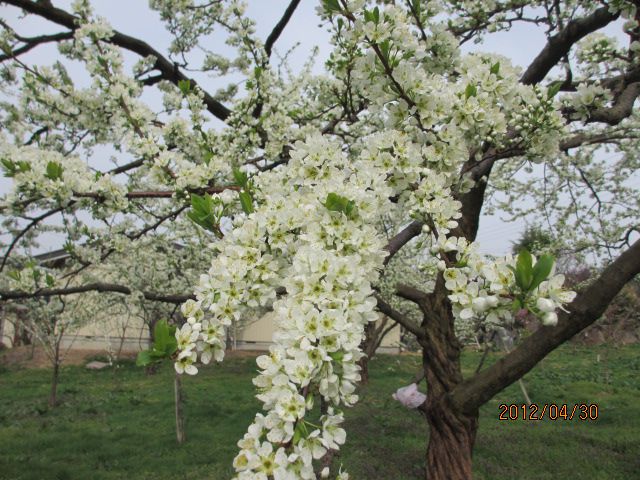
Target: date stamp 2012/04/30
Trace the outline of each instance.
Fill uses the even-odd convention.
[[[599,414],[599,408],[597,404],[590,404],[584,403],[569,405],[571,404],[533,404],[501,404],[498,406],[499,410],[499,420],[504,421],[537,421],[545,419],[554,420],[571,420],[592,421],[597,419]]]

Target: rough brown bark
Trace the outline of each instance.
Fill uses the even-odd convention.
[[[472,478],[472,454],[478,426],[477,415],[458,415],[448,403],[441,403],[428,409],[427,419],[430,429],[430,434],[426,460],[426,480],[466,480]]]
[[[422,303],[421,307],[425,315],[423,326],[426,334],[421,342],[423,349],[423,368],[428,387],[426,401],[421,407],[430,428],[430,434],[426,457],[426,479],[431,480],[460,480],[472,478],[472,455],[478,424],[478,410],[464,413],[454,407],[450,400],[450,394],[462,381],[460,362],[461,346],[454,332],[452,315],[443,282],[440,278],[432,295]]]
[[[365,355],[358,362],[360,369],[360,385],[365,385],[369,383],[369,361],[376,351],[374,346],[376,341],[375,335],[376,331],[376,327],[374,322],[370,322],[365,327],[365,338],[361,345],[361,349]]]

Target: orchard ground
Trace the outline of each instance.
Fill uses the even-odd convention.
[[[253,356],[232,356],[222,364],[201,369],[201,376],[185,378],[187,425],[187,443],[180,447],[175,444],[173,425],[172,367],[166,364],[156,375],[148,376],[129,361],[114,369],[90,371],[78,365],[62,368],[59,406],[50,410],[46,405],[51,370],[4,363],[0,370],[0,478],[13,480],[122,479],[230,479],[234,473],[230,463],[237,452],[236,441],[241,438],[259,406],[251,380],[257,370]],[[475,479],[579,479],[629,480],[640,476],[640,345],[617,347],[579,347],[566,344],[541,362],[524,380],[533,403],[583,404],[598,404],[598,420],[499,421],[499,404],[523,404],[524,398],[516,383],[481,408],[480,426],[474,458]],[[361,403],[346,412],[347,443],[338,458],[355,479],[395,480],[424,478],[423,467],[426,423],[390,397],[396,389],[409,383],[420,367],[420,357],[411,355],[393,356],[380,355],[371,362],[371,383],[361,389]],[[472,374],[478,363],[481,353],[468,351],[463,355],[464,374]],[[499,356],[490,354],[488,364]]]

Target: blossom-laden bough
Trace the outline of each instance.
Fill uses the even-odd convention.
[[[167,57],[147,43],[113,29],[85,0],[75,1],[70,13],[46,1],[6,0],[2,2],[63,27],[63,32],[27,38],[3,20],[0,42],[5,109],[0,140],[1,164],[14,186],[1,203],[14,238],[6,245],[1,270],[7,272],[0,294],[3,301],[91,292],[114,292],[132,297],[134,304],[149,301],[180,305],[184,322],[176,331],[175,371],[195,375],[199,364],[223,360],[230,328],[256,309],[273,309],[277,324],[273,347],[256,361],[260,370],[254,381],[263,408],[238,444],[234,465],[239,479],[349,478],[347,472],[329,464],[345,440],[344,408],[355,404],[364,327],[382,311],[414,336],[422,349],[427,396],[411,386],[395,396],[423,414],[431,427],[426,470],[430,479],[469,478],[479,407],[501,389],[519,379],[549,352],[597,319],[616,293],[640,270],[640,244],[631,242],[637,228],[634,189],[598,159],[599,145],[614,147],[625,157],[615,164],[633,171],[632,153],[637,152],[637,115],[633,109],[639,91],[637,4],[631,1],[567,3],[548,8],[546,2],[456,2],[323,0],[316,10],[331,34],[332,49],[325,76],[313,77],[307,64],[299,75],[285,75],[272,59],[275,44],[301,2],[293,0],[264,44],[258,37],[242,2],[151,1],[173,38]],[[492,204],[520,213],[519,197],[540,193],[534,211],[571,232],[555,236],[560,247],[593,252],[629,247],[579,296],[565,289],[549,255],[496,258],[481,254],[475,239],[487,192],[497,192]],[[525,310],[538,319],[539,329],[497,363],[464,380],[459,365],[461,338],[513,326],[515,316]],[[494,30],[507,30],[520,21],[547,26],[547,43],[524,73],[503,56],[480,53],[461,54],[461,45]],[[15,255],[29,249],[33,233],[64,232],[72,266],[48,271]],[[75,83],[63,61],[47,66],[29,64],[26,53],[54,41],[65,60],[84,64],[91,85]],[[222,78],[240,73],[246,81],[242,90],[236,83],[211,95],[194,70]],[[593,33],[622,17],[630,45],[626,50]],[[98,168],[85,158],[105,144],[123,156],[110,171]],[[171,267],[127,252],[143,247],[166,256],[174,248],[190,253]],[[236,56],[224,57],[206,42],[219,27]],[[543,188],[515,175],[520,169],[535,171],[543,164],[547,177]],[[410,251],[410,263],[399,283],[392,256]],[[578,180],[591,191],[595,204],[570,196]],[[158,89],[163,97],[161,108],[143,100],[147,89]],[[99,275],[119,258],[121,284],[112,276]],[[397,296],[414,304],[411,317],[396,306]],[[150,271],[135,279],[131,267],[141,260]],[[542,83],[557,65],[563,67],[565,77]],[[210,261],[193,294],[184,292],[184,283],[193,284]],[[42,223],[61,215],[62,228]],[[584,215],[597,210],[594,222],[584,222]],[[187,67],[196,57],[203,61],[197,69]],[[570,205],[562,204],[565,183]],[[90,222],[77,214],[87,210]],[[138,56],[131,72],[129,59]]]

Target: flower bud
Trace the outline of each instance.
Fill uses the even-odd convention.
[[[483,312],[488,308],[488,304],[485,298],[483,297],[477,297],[479,298],[474,298],[472,301],[472,306],[473,310],[479,313]]]
[[[556,313],[552,311],[553,312],[547,312],[542,318],[542,324],[546,326],[554,326],[556,325],[558,321],[558,317]]]
[[[554,312],[556,307],[555,303],[551,300],[546,298],[538,298],[537,303],[536,301],[537,308],[543,312]]]
[[[489,296],[485,298],[488,306],[488,308],[494,308],[498,305],[499,301],[497,297],[495,296]]]

